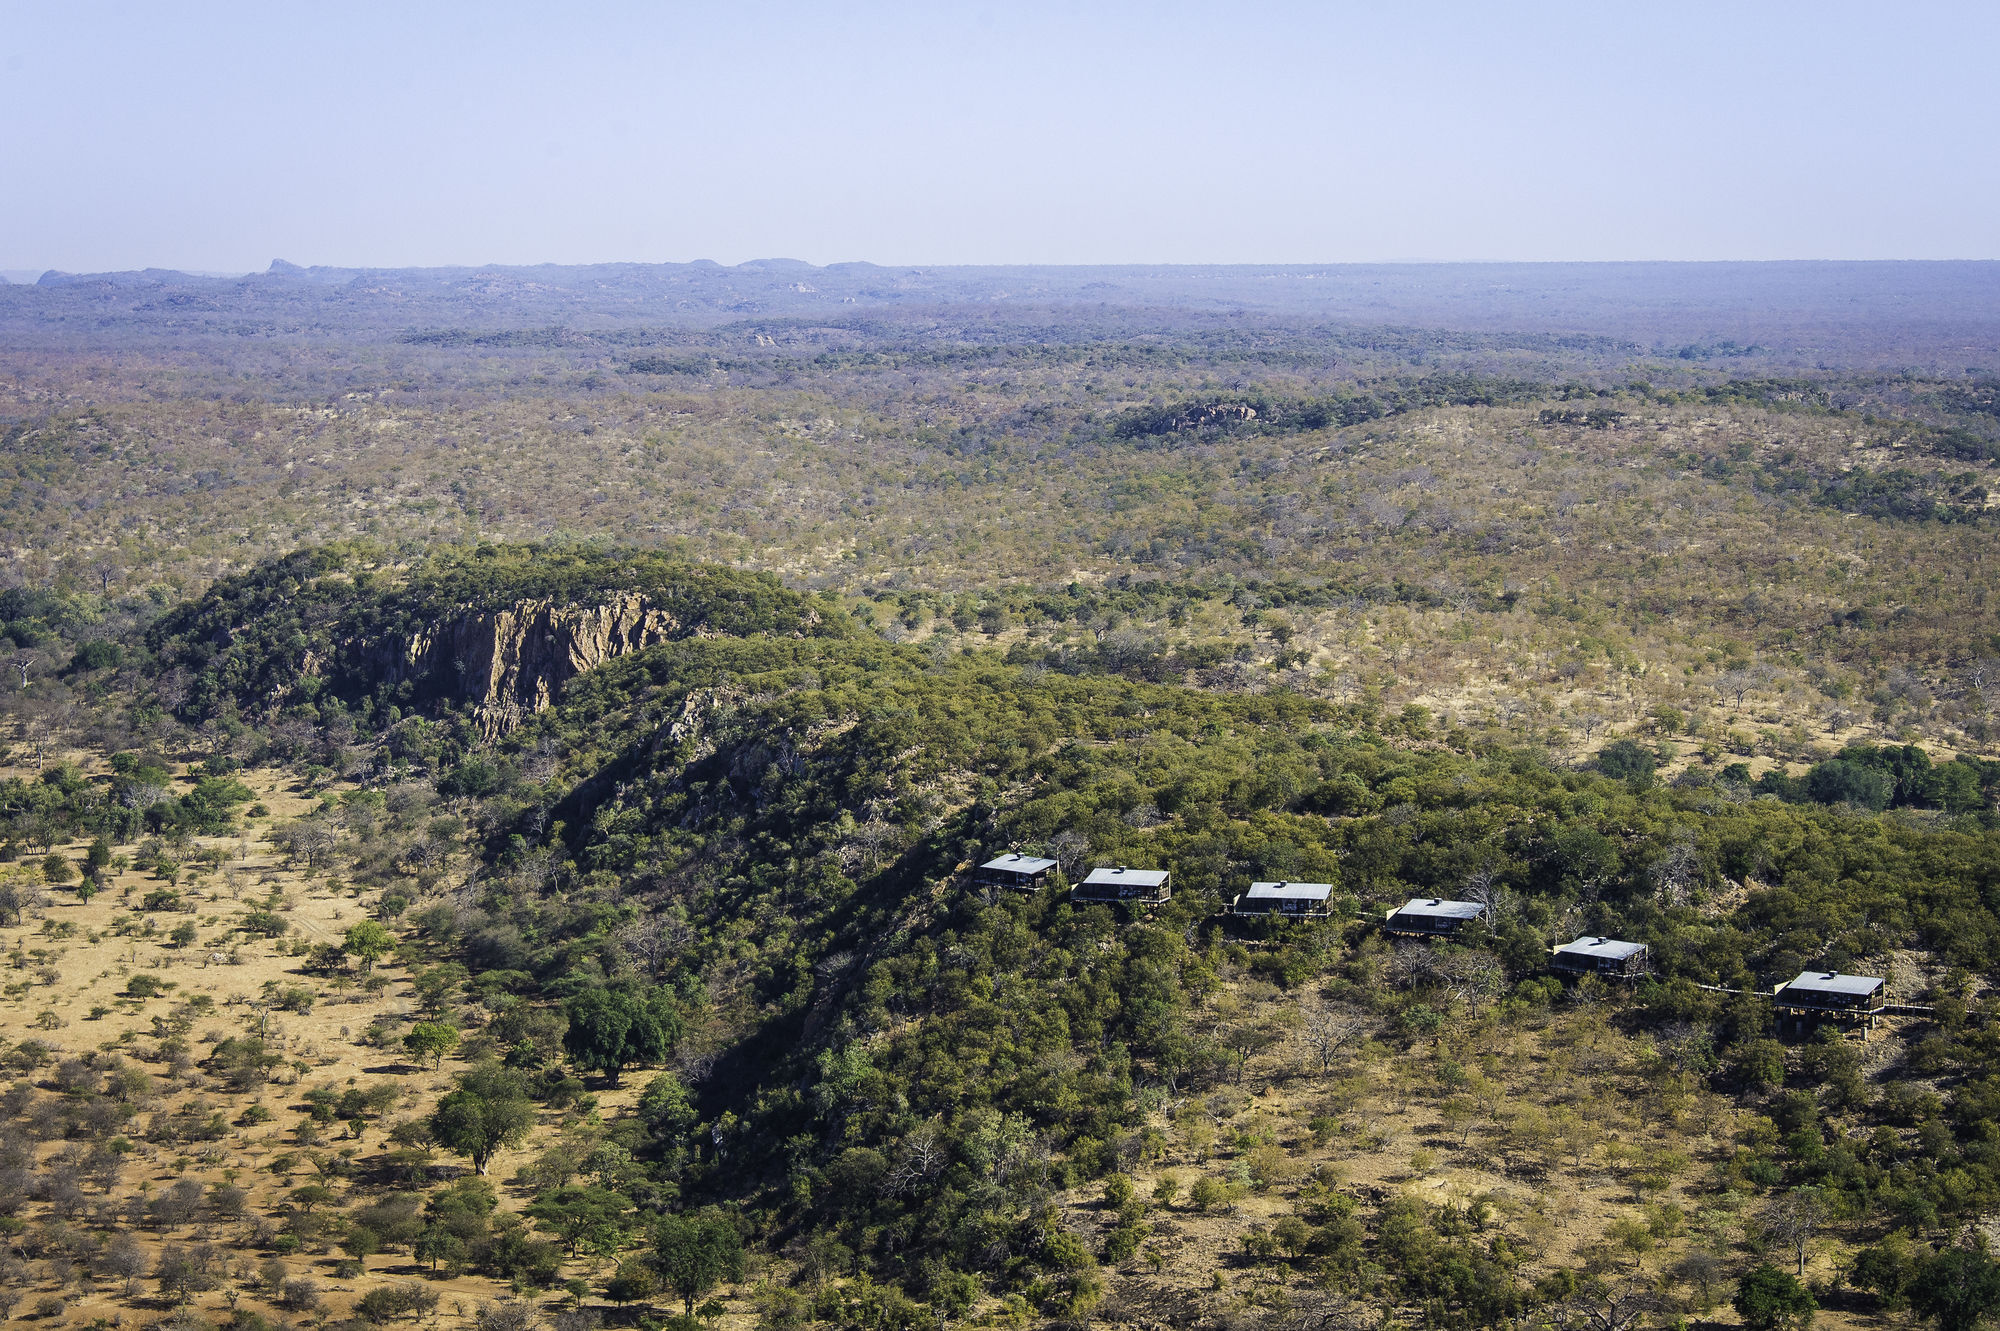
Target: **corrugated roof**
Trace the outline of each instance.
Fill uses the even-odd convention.
[[[1884,982],[1881,978],[1822,972],[1805,971],[1781,988],[1785,990],[1863,996],[1872,994],[1881,988]]]
[[[1606,938],[1585,936],[1577,939],[1556,949],[1558,953],[1616,960],[1624,960],[1647,950],[1644,944]]]
[[[1435,918],[1476,919],[1482,916],[1484,908],[1477,903],[1436,899],[1412,898],[1394,913]]]
[[[1134,869],[1122,867],[1093,869],[1084,882],[1084,886],[1101,885],[1117,886],[1122,885],[1137,885],[1153,887],[1164,885],[1169,877],[1169,871]]]
[[[1330,896],[1331,888],[1329,884],[1317,883],[1287,882],[1253,882],[1245,896],[1249,899],[1284,899],[1326,901]]]
[[[997,870],[1030,874],[1037,873],[1056,866],[1057,860],[1011,853],[986,862],[979,867],[983,870]]]

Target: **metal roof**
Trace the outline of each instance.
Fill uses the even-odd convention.
[[[1606,938],[1586,936],[1554,949],[1557,953],[1615,960],[1624,960],[1646,951],[1644,944]]]
[[[1103,885],[1137,885],[1155,887],[1163,886],[1169,878],[1169,871],[1134,869],[1121,866],[1113,868],[1101,867],[1093,870],[1084,881],[1084,886]]]
[[[1324,901],[1330,897],[1331,888],[1328,883],[1280,882],[1253,882],[1244,898],[1257,900],[1276,899]]]
[[[1412,898],[1394,913],[1437,918],[1448,918],[1469,920],[1480,918],[1485,909],[1477,903],[1436,899]]]
[[[981,870],[995,870],[1028,874],[1038,873],[1056,866],[1057,860],[1011,853],[996,858],[981,865]]]
[[[1797,977],[1780,988],[1787,990],[1865,996],[1873,994],[1883,986],[1884,982],[1881,978],[1825,972],[1804,971]]]

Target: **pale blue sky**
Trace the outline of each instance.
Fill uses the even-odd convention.
[[[345,265],[786,258],[909,263],[2000,257],[2000,6],[1992,3],[1476,4],[568,4],[0,3],[0,269],[261,268],[272,258]]]

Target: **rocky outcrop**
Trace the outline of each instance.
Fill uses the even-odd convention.
[[[1255,419],[1258,414],[1255,408],[1247,404],[1235,403],[1213,403],[1202,405],[1191,405],[1173,417],[1172,428],[1177,431],[1200,430],[1213,427],[1239,424]]]
[[[403,641],[376,647],[377,667],[390,683],[421,678],[428,687],[471,703],[480,728],[488,737],[503,733],[551,704],[567,681],[605,662],[687,634],[679,620],[638,594],[629,592],[590,606],[525,600],[501,611],[465,613],[416,632]]]

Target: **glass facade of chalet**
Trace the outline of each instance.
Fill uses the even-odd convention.
[[[1230,906],[1231,913],[1239,915],[1274,915],[1297,918],[1324,918],[1331,914],[1331,886],[1324,883],[1256,882],[1244,893],[1234,898]]]
[[[1633,978],[1649,972],[1649,949],[1643,944],[1607,938],[1586,936],[1552,949],[1552,969],[1564,973],[1580,975],[1591,974],[1614,978]]]
[[[972,880],[975,885],[1025,891],[1034,891],[1048,882],[1059,864],[1054,859],[1011,853],[986,862],[974,870]]]
[[[1385,918],[1385,930],[1392,935],[1411,937],[1452,936],[1471,922],[1484,918],[1484,908],[1477,903],[1436,899],[1411,898],[1404,906],[1388,912]]]
[[[1782,1009],[1799,1011],[1862,1014],[1879,1011],[1884,1004],[1885,983],[1881,978],[1826,972],[1804,971],[1792,980],[1777,986],[1773,994],[1774,1005]]]
[[[1083,882],[1072,889],[1072,898],[1080,900],[1103,901],[1124,901],[1155,904],[1168,900],[1172,894],[1169,871],[1133,869],[1123,866],[1095,868]]]

